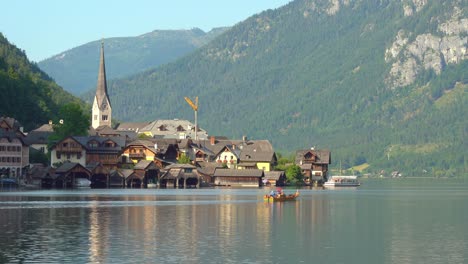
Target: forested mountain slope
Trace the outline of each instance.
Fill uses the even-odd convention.
[[[331,149],[335,166],[341,161],[343,168],[367,162],[372,166],[368,170],[401,170],[406,175],[422,175],[426,173],[441,175],[460,175],[466,173],[467,125],[467,44],[468,26],[466,1],[456,0],[438,1],[432,0],[296,0],[281,8],[265,11],[238,24],[194,53],[168,65],[127,78],[110,82],[109,89],[115,117],[122,120],[143,121],[165,118],[193,118],[193,113],[183,98],[199,96],[199,124],[211,134],[239,138],[243,135],[256,139],[270,139],[277,150],[292,151],[313,146]]]
[[[228,28],[216,28],[206,33],[198,28],[188,30],[156,30],[149,33],[134,37],[121,37],[104,39],[106,57],[107,73],[108,78],[119,78],[140,72],[175,60],[191,52],[205,44],[226,30]],[[101,40],[97,40],[77,47],[61,53],[38,63],[38,66],[53,78],[58,84],[71,93],[78,95],[96,86],[100,44]]]
[[[0,115],[16,118],[24,127],[26,132],[48,122],[50,119],[56,122],[60,119],[57,115],[58,111],[63,104],[72,102],[77,103],[83,106],[84,104],[81,100],[73,96],[54,83],[49,76],[40,70],[36,65],[29,62],[24,52],[8,42],[8,41],[0,32],[0,90],[1,94],[0,101]]]

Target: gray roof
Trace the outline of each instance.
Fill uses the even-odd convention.
[[[230,169],[216,169],[213,176],[216,177],[262,177],[264,176],[264,172],[263,170],[253,169],[244,170]]]
[[[313,163],[318,164],[330,164],[331,162],[331,154],[329,150],[323,149],[325,150],[306,149],[304,150],[298,150],[296,153],[295,163],[297,164],[301,164],[301,162],[306,154],[309,152],[312,154],[317,156],[316,162]]]
[[[13,130],[19,130],[21,128],[21,124],[14,118],[10,117],[6,117],[2,116],[1,118],[0,116],[0,123],[3,122],[4,122]]]
[[[138,132],[143,128],[150,124],[150,122],[123,122],[125,123],[120,123],[116,128],[116,130],[121,131],[131,131]]]
[[[37,132],[53,132],[53,128],[52,124],[48,124],[50,123],[46,124],[45,124],[31,131],[30,133],[34,131]]]
[[[11,142],[15,139],[17,139],[21,141],[23,145],[28,145],[24,138],[23,137],[18,135],[19,134],[14,131],[6,131],[2,129],[0,129],[0,138],[4,138]]]
[[[128,143],[126,146],[144,146],[150,150],[155,153],[165,153],[167,150],[171,145],[177,148],[177,140],[173,139],[160,139],[147,138],[143,139],[136,139]]]
[[[156,166],[153,161],[147,160],[140,160],[134,167],[134,169],[143,170],[154,168],[156,168]]]
[[[126,179],[134,173],[135,172],[131,169],[120,169],[119,168],[118,173],[121,175]]]
[[[75,137],[71,137],[74,139],[84,147],[87,151],[96,152],[108,152],[113,153],[121,151],[125,146],[126,144],[126,138],[122,137],[112,137],[90,136],[73,136]],[[100,145],[107,141],[111,141],[115,143],[117,145],[114,147],[107,147]],[[99,144],[99,146],[95,148],[92,148],[88,146],[88,142],[92,142],[90,141],[97,141]]]
[[[224,148],[227,147],[232,151],[237,154],[241,162],[276,162],[276,155],[271,144],[268,140],[250,140],[246,141],[240,140],[216,140],[214,145],[212,145],[209,140],[200,140],[196,142],[198,147],[202,147],[207,149],[216,154],[214,155],[219,155]]]
[[[193,165],[189,164],[184,164],[174,163],[176,164],[171,164],[165,167],[164,169],[174,169],[178,168],[183,169],[189,168],[190,169],[196,169],[197,167]]]
[[[216,169],[221,168],[223,166],[217,163],[209,162],[199,162],[198,164],[202,167],[198,168],[197,167],[197,171],[202,174],[211,175],[213,175]]]
[[[152,122],[140,130],[140,133],[147,132],[151,132],[153,136],[162,136],[165,138],[179,138],[179,134],[183,133],[187,135],[187,136],[191,138],[195,138],[194,128],[195,126],[194,124],[187,120],[173,119],[175,120],[156,120]],[[198,138],[207,138],[208,136],[206,131],[198,127]]]
[[[26,135],[25,141],[28,145],[35,144],[47,144],[48,142],[48,137],[54,132],[33,130]]]
[[[284,172],[282,171],[267,171],[269,172],[264,172],[265,176],[266,179],[271,180],[279,180],[282,175],[284,175]]]
[[[87,169],[80,164],[78,163],[70,162],[66,162],[61,165],[61,166],[57,168],[55,172],[59,174],[61,173],[65,173],[78,166],[82,167],[87,170]]]

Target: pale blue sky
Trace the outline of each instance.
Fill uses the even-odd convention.
[[[0,18],[0,31],[8,40],[19,48],[26,51],[29,59],[36,62],[85,43],[103,38],[116,37],[137,36],[158,29],[189,29],[197,27],[209,32],[213,27],[231,26],[255,14],[268,9],[274,9],[286,4],[292,0],[130,0],[126,1],[118,0],[2,0],[0,4],[2,10]]]

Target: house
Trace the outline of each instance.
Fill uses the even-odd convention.
[[[78,163],[70,162],[65,162],[59,167],[55,170],[54,183],[55,187],[62,188],[71,188],[76,187],[77,179],[83,178],[82,179],[91,180],[91,172],[82,165]]]
[[[99,162],[109,170],[116,169],[121,159],[121,154],[126,142],[125,138],[121,137],[110,137],[88,136],[71,136],[73,137],[68,137],[58,142],[51,147],[51,165],[67,162],[75,162],[85,166],[90,163]]]
[[[51,120],[48,124],[45,124],[36,129],[33,130],[28,133],[27,134],[25,140],[29,146],[45,154],[49,153],[48,152],[48,140],[49,136],[53,134],[53,128]]]
[[[210,186],[214,185],[214,180],[213,176],[216,169],[222,169],[223,167],[222,165],[218,163],[208,162],[202,162],[204,163],[199,163],[197,164],[201,166],[197,168],[197,172],[199,176],[200,181],[200,185],[204,187],[206,186]]]
[[[320,184],[328,180],[328,167],[331,162],[331,154],[329,150],[318,150],[311,148],[312,149],[301,150],[297,150],[296,155],[295,164],[301,167],[302,174],[304,175],[304,180],[306,184],[313,184],[317,183]]]
[[[52,179],[52,175],[55,175],[55,169],[51,167],[47,167],[42,164],[30,164],[28,171],[27,171],[24,183],[25,183],[25,187],[30,188],[50,187],[52,186],[52,182],[48,182],[47,179]]]
[[[116,130],[119,131],[132,131],[138,134],[140,131],[142,129],[150,124],[150,122],[125,122],[117,125]]]
[[[186,120],[172,119],[174,120],[156,120],[152,122],[143,128],[139,132],[140,134],[144,134],[150,137],[159,138],[169,138],[180,139],[195,138],[195,125],[190,122]],[[206,131],[198,127],[197,135],[198,139],[207,139],[208,135]]]
[[[160,187],[183,187],[181,188],[190,187],[197,187],[200,185],[200,181],[199,176],[196,172],[196,167],[192,165],[188,164],[171,164],[165,168],[163,173],[161,174],[160,181]]]
[[[284,171],[267,171],[269,172],[265,172],[265,176],[263,180],[264,185],[277,186],[284,186],[286,182],[286,176]]]
[[[214,185],[221,186],[227,186],[250,187],[259,187],[263,185],[262,180],[264,176],[264,171],[257,169],[242,170],[226,169],[216,169],[213,176],[214,181]]]
[[[148,187],[148,185],[154,186],[157,184],[159,175],[159,169],[153,161],[145,160],[141,160],[135,165],[133,169],[136,175],[140,176],[139,177],[142,181],[142,187]]]
[[[22,128],[19,122],[13,118],[5,117],[0,117],[0,166],[1,174],[0,176],[17,180],[17,182],[22,181],[23,174],[25,173],[25,167],[29,165],[29,147],[25,139],[25,135],[22,131]]]
[[[236,149],[236,145],[227,145],[223,147],[221,151],[217,154],[215,159],[217,163],[224,164],[227,168],[232,169],[237,169],[237,166],[240,159],[241,150],[237,148]]]
[[[272,146],[268,140],[249,140],[245,137],[241,140],[227,140],[225,139],[219,140],[213,137],[211,137],[209,141],[205,140],[194,142],[194,148],[198,148],[202,147],[205,149],[209,150],[209,153],[215,153],[212,160],[208,154],[208,160],[224,164],[229,168],[238,169],[260,169],[266,171],[270,171],[277,162],[277,158]]]
[[[173,163],[177,162],[177,159],[179,154],[177,145],[177,141],[174,139],[137,139],[127,144],[122,153],[122,164],[135,164],[143,160],[156,161],[160,168],[164,165]]]
[[[86,169],[90,171],[91,175],[90,179],[92,188],[108,188],[110,184],[109,185],[110,177],[110,170],[102,164],[99,162],[91,162],[86,165]]]

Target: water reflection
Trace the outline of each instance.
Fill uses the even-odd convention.
[[[448,263],[463,263],[467,256],[468,241],[466,237],[468,217],[467,189],[457,191],[434,189],[429,192],[401,189],[360,189],[328,190],[306,189],[301,191],[300,199],[294,202],[278,203],[263,202],[262,197],[268,190],[254,189],[247,190],[225,189],[197,190],[118,190],[15,193],[0,194],[0,226],[3,231],[0,241],[0,263],[177,263],[297,263],[313,261],[319,263]]]

